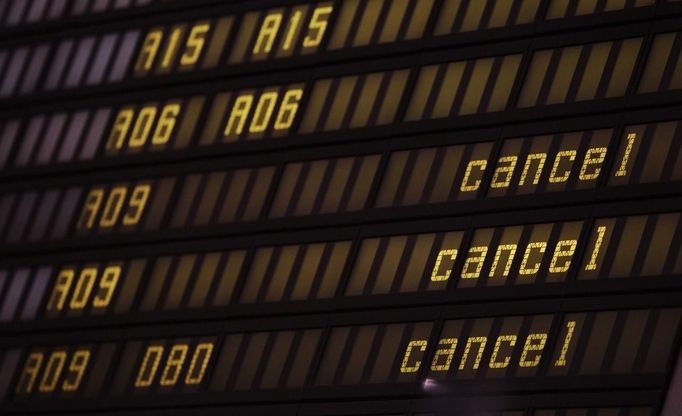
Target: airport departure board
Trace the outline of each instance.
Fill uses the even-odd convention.
[[[682,0],[0,0],[0,415],[76,415],[491,416],[682,416],[682,124]]]

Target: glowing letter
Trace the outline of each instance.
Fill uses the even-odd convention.
[[[401,373],[413,373],[418,371],[421,365],[421,361],[415,361],[414,365],[410,366],[408,365],[412,351],[416,348],[423,353],[426,349],[427,345],[427,340],[413,340],[408,343],[406,348],[400,369]]]
[[[503,251],[509,251],[502,275],[504,277],[508,276],[511,266],[513,260],[517,249],[517,244],[505,244],[498,246],[494,259],[493,263],[490,270],[489,277],[493,277],[497,268],[500,259],[502,255]]]
[[[103,198],[103,190],[100,188],[95,188],[89,191],[88,196],[87,196],[77,224],[78,229],[86,228],[88,229],[92,228],[96,216]]]
[[[559,166],[562,158],[567,158],[571,163],[575,160],[577,153],[575,150],[566,150],[558,152],[555,158],[552,170],[551,169],[549,180],[550,183],[559,183],[567,181],[569,177],[571,172],[570,168],[565,170],[562,176],[557,176]]]
[[[27,359],[21,376],[17,384],[16,392],[20,393],[30,393],[32,390],[39,371],[41,367],[44,355],[36,352],[29,355]]]
[[[597,266],[597,261],[599,254],[607,228],[606,226],[597,226],[597,238],[595,242],[594,248],[592,252],[589,263],[585,266],[585,270],[596,270]]]
[[[568,270],[570,266],[572,256],[574,255],[577,244],[577,240],[560,240],[557,244],[555,248],[553,256],[550,263],[549,270],[550,273],[562,273]],[[565,258],[563,265],[557,267],[557,263],[562,257]]]
[[[269,53],[272,49],[276,36],[282,21],[282,13],[274,13],[272,14],[268,14],[263,21],[254,47],[252,52],[254,55],[262,52],[265,53]]]
[[[233,133],[238,135],[242,133],[253,102],[253,94],[246,94],[238,96],[234,103],[226,126],[224,132],[224,136],[231,136]]]
[[[444,281],[449,279],[452,270],[452,266],[456,258],[458,251],[457,249],[445,249],[439,251],[438,255],[433,268],[431,278],[432,281]],[[441,275],[439,273],[443,259],[447,257],[449,259],[450,265]]]
[[[590,148],[586,153],[579,175],[579,180],[591,180],[596,179],[599,175],[601,171],[601,166],[606,156],[607,152],[607,147],[599,147],[597,148]],[[587,168],[592,165],[596,165],[592,173],[587,173]],[[596,157],[593,155],[596,154]]]
[[[470,248],[462,270],[462,274],[461,277],[466,279],[471,278],[478,278],[480,274],[486,256],[488,251],[488,246],[478,246],[476,247],[472,247]],[[474,271],[468,271],[472,264],[475,265]],[[481,253],[475,257],[471,255],[475,253]]]
[[[122,148],[125,139],[133,119],[134,113],[133,109],[129,108],[123,108],[118,113],[113,124],[110,135],[107,141],[107,149],[111,149],[113,148],[118,149]]]
[[[445,371],[449,370],[451,363],[453,359],[456,348],[458,342],[457,338],[445,338],[438,341],[438,346],[447,346],[447,348],[439,348],[435,351],[433,359],[431,365],[431,370],[436,371]],[[440,357],[446,357],[444,364],[438,364]]]
[[[506,368],[509,364],[512,356],[507,356],[503,358],[503,361],[497,361],[498,356],[502,343],[504,342],[508,343],[510,347],[514,347],[516,345],[517,337],[516,335],[504,335],[497,338],[490,361],[489,366],[491,368]]]
[[[467,359],[473,343],[477,343],[478,347],[477,351],[472,368],[475,370],[479,368],[482,357],[487,341],[487,337],[469,337],[467,341],[463,355],[459,366],[459,370],[464,370],[466,366]]]
[[[541,176],[546,161],[547,153],[537,153],[535,154],[529,154],[526,159],[522,172],[519,183],[519,185],[524,185],[530,169],[534,160],[538,161],[534,177],[533,175],[532,185],[537,185]]]
[[[519,275],[532,275],[538,272],[540,267],[540,261],[536,262],[536,264],[531,268],[527,268],[527,264],[530,256],[533,249],[538,249],[539,253],[543,253],[546,251],[547,243],[545,242],[531,242],[527,247],[524,254],[522,262],[520,266]]]
[[[149,32],[146,37],[142,46],[135,68],[136,72],[141,70],[148,71],[152,66],[155,57],[162,40],[163,36],[162,30],[158,29]]]
[[[548,336],[544,333],[537,333],[535,334],[531,334],[526,338],[519,364],[520,367],[535,367],[540,363],[542,355],[541,351],[545,348],[546,343]],[[538,351],[537,355],[528,360],[529,352],[535,352]]]
[[[468,163],[462,183],[460,189],[462,192],[466,192],[475,191],[480,187],[481,179],[476,179],[473,184],[469,184],[470,177],[474,168],[475,167],[479,168],[480,176],[482,176],[485,169],[487,165],[487,160],[473,160]]]
[[[627,172],[627,166],[633,147],[635,141],[637,137],[637,133],[629,133],[626,138],[627,139],[627,143],[622,160],[621,161],[619,168],[614,175],[619,177],[626,176]]]
[[[59,311],[63,308],[66,298],[71,286],[75,273],[73,269],[63,269],[59,273],[49,300],[47,304],[47,310],[50,311],[54,310]]]
[[[559,357],[554,364],[556,367],[565,366],[568,364],[566,359],[570,346],[575,329],[576,325],[576,321],[569,321],[566,325],[567,330],[560,353]]]
[[[508,187],[511,181],[513,173],[515,169],[518,160],[517,156],[506,156],[499,159],[498,164],[494,172],[491,184],[491,188],[504,188]],[[504,166],[499,165],[503,163],[508,163],[508,165]]]

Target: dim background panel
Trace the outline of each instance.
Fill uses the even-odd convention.
[[[165,152],[189,149],[198,152],[212,148],[259,150],[258,142],[263,142],[261,149],[268,149],[266,142],[279,140],[281,146],[310,143],[311,134],[327,134],[334,138],[334,132],[363,129],[382,135],[392,134],[392,123],[406,123],[410,131],[421,131],[441,126],[438,121],[478,116],[505,111],[523,117],[522,109],[540,106],[544,108],[597,101],[625,96],[636,75],[634,68],[638,53],[645,50],[642,38],[627,39],[536,51],[530,54],[529,76],[519,75],[522,54],[512,54],[387,71],[318,79],[313,82],[275,85],[201,95],[181,96],[115,105],[39,114],[5,120],[0,129],[0,168],[26,170],[30,168],[136,156],[142,154],[161,156]],[[673,67],[680,52],[672,44],[676,32],[654,36],[637,96],[678,89],[679,68]],[[670,56],[665,78],[657,71],[663,66],[660,62],[666,47]],[[78,65],[71,65],[70,70],[78,70]],[[563,69],[554,74],[556,67]]]
[[[420,225],[434,232],[372,236],[371,228],[351,228],[342,232],[350,236],[361,235],[350,240],[314,241],[309,243],[247,246],[240,240],[232,242],[238,248],[198,252],[186,252],[142,258],[136,248],[124,257],[94,255],[85,256],[97,261],[80,260],[33,267],[0,268],[0,322],[21,331],[30,330],[32,321],[42,321],[40,328],[51,322],[106,318],[105,323],[133,315],[142,320],[187,319],[211,311],[216,314],[226,310],[232,314],[267,314],[293,306],[292,311],[318,307],[331,307],[333,299],[345,301],[336,307],[361,308],[373,297],[391,295],[394,303],[401,294],[405,303],[413,293],[432,294],[420,300],[443,302],[445,293],[452,293],[455,300],[513,298],[522,295],[559,294],[569,285],[580,291],[593,286],[600,290],[638,290],[643,286],[678,287],[675,276],[682,276],[680,212],[663,213],[488,227],[464,227],[445,230],[440,221]],[[474,218],[461,220],[462,224],[481,221]],[[360,296],[364,301],[353,305]]]
[[[205,229],[209,225],[248,223],[285,218],[357,213],[403,206],[421,206],[447,203],[465,213],[475,202],[505,197],[511,202],[516,197],[537,193],[566,194],[570,192],[590,200],[595,197],[583,191],[596,189],[607,198],[622,198],[630,193],[643,192],[660,196],[677,191],[677,187],[662,185],[679,183],[682,164],[682,136],[678,121],[626,126],[622,133],[607,129],[540,135],[523,138],[508,138],[469,144],[402,150],[317,160],[284,162],[273,166],[246,167],[224,171],[201,171],[181,177],[169,177],[132,182],[104,183],[88,187],[85,193],[80,188],[39,190],[0,195],[0,236],[6,245],[107,235],[141,233],[167,228],[172,232],[184,229]],[[180,124],[195,123],[195,118],[186,116]]]
[[[1,0],[0,5],[0,27],[7,29],[21,28],[48,22],[58,22],[62,20],[72,20],[96,14],[140,8],[165,1],[165,0],[41,0]]]
[[[540,16],[541,0],[492,1],[459,1],[435,2],[431,0],[375,0],[363,2],[353,0],[342,2],[321,2],[224,15],[220,10],[213,10],[206,17],[160,25],[132,28],[123,32],[108,32],[98,37],[82,36],[35,44],[9,47],[0,52],[1,61],[7,61],[6,69],[0,69],[0,98],[102,85],[143,78],[151,75],[158,77],[217,68],[318,55],[322,57],[311,62],[322,61],[325,53],[347,49],[373,46],[377,48],[387,44],[436,39],[449,35],[454,39],[459,35],[479,31],[500,29],[526,26],[525,36],[530,34],[529,26]],[[547,18],[551,21],[577,15],[599,14],[604,11],[616,12],[623,9],[652,7],[652,2],[638,2],[634,4],[610,4],[598,7],[596,3],[566,8],[565,3],[558,1],[549,6]],[[636,54],[635,45],[626,42],[628,56],[621,56],[618,67],[628,67]],[[615,95],[620,87],[615,81],[605,93],[607,97]],[[74,64],[64,76],[66,59],[70,54]],[[58,54],[48,71],[46,54]],[[588,86],[577,95],[579,100],[590,94]],[[23,72],[28,72],[19,89],[15,87]],[[115,62],[117,67],[105,73],[107,62]],[[49,72],[43,81],[40,74]],[[114,60],[114,50],[120,51]],[[507,65],[515,66],[513,59]],[[487,62],[481,61],[483,70]]]
[[[371,386],[392,385],[404,392],[426,388],[422,380],[466,395],[486,387],[496,391],[509,392],[530,388],[539,390],[556,389],[632,388],[636,386],[661,387],[669,367],[680,324],[681,309],[666,308],[527,315],[507,315],[492,317],[347,325],[332,324],[329,329],[316,327],[290,330],[227,333],[219,335],[127,340],[123,343],[84,342],[73,346],[54,345],[6,349],[2,357],[4,396],[18,404],[42,400],[71,401],[78,398],[86,406],[92,406],[97,397],[125,398],[130,403],[183,403],[183,398],[198,394],[208,399],[231,397],[237,399],[240,392],[273,392],[273,399],[280,397],[276,392],[298,391],[305,386],[315,389],[321,397],[332,393],[328,386],[338,386],[334,394],[343,393],[342,386],[367,385],[366,391],[361,393],[356,389],[346,389],[346,397],[373,395]],[[502,379],[514,379],[515,384],[500,383]]]

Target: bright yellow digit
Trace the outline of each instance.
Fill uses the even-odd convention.
[[[596,270],[597,266],[597,261],[607,228],[606,226],[597,226],[597,237],[595,243],[594,248],[591,255],[589,263],[585,266],[585,270]]]
[[[512,176],[517,164],[518,158],[517,156],[507,156],[499,158],[498,165],[495,170],[493,176],[491,183],[491,188],[505,188],[509,186],[511,182]],[[507,165],[500,166],[503,162]]]
[[[627,172],[627,167],[629,160],[637,135],[636,133],[629,133],[626,138],[627,142],[623,157],[622,156],[621,162],[618,169],[615,173],[615,176],[619,177],[626,176]]]
[[[150,185],[147,184],[135,185],[130,198],[129,206],[123,218],[123,225],[136,225],[140,220],[145,208],[151,189]]]
[[[571,168],[566,169],[561,176],[558,176],[558,170],[562,159],[568,159],[571,163],[576,159],[577,153],[575,150],[566,150],[558,152],[553,165],[549,178],[549,183],[557,183],[566,182],[569,177],[571,172]]]
[[[77,228],[81,229],[85,228],[90,230],[92,228],[104,195],[103,189],[99,188],[95,188],[90,190],[87,196],[77,223]]]
[[[207,343],[198,344],[192,357],[190,365],[185,378],[185,384],[191,385],[200,383],[203,379],[207,366],[210,361],[214,346],[213,343]]]
[[[65,391],[74,391],[78,389],[88,365],[90,357],[90,350],[77,350],[72,357],[68,369],[70,376],[73,375],[73,381],[65,379],[62,385],[62,389]]]
[[[475,279],[479,277],[488,251],[488,246],[477,246],[469,248],[468,254],[463,267],[461,277],[464,279]],[[473,270],[469,270],[473,267]]]
[[[164,349],[163,346],[149,346],[146,351],[135,382],[135,387],[147,387],[152,384],[159,366]]]
[[[110,135],[107,141],[107,149],[121,149],[123,146],[134,116],[134,110],[128,107],[120,109],[112,126]]]
[[[520,359],[519,364],[520,367],[535,367],[541,362],[542,352],[545,347],[548,336],[546,333],[537,333],[535,334],[530,334],[526,339]],[[528,357],[530,353],[534,353],[538,353],[531,358]]]
[[[299,103],[303,95],[303,88],[295,88],[287,91],[284,96],[281,103],[275,120],[274,127],[275,130],[286,130],[291,127],[295,119],[299,107]]]
[[[30,354],[26,360],[21,376],[17,384],[16,391],[18,393],[30,393],[32,390],[43,361],[44,357],[43,353],[34,352]]]
[[[540,269],[541,261],[537,261],[532,267],[528,267],[528,262],[533,250],[536,249],[541,254],[546,251],[547,243],[545,242],[532,242],[527,246],[520,266],[519,275],[532,275],[537,273]]]
[[[498,357],[503,342],[509,344],[509,347],[513,347],[516,345],[517,337],[516,335],[504,335],[498,337],[494,346],[493,352],[489,363],[489,367],[494,369],[505,368],[508,366],[511,360],[511,356],[510,355],[503,357],[503,361],[498,361]]]
[[[567,365],[567,355],[570,348],[571,343],[576,326],[576,321],[569,321],[566,325],[566,330],[567,330],[558,359],[556,360],[554,365],[558,367],[565,366]]]
[[[156,117],[157,109],[155,103],[142,108],[138,114],[129,142],[129,147],[133,148],[142,147],[148,139],[149,134]]]
[[[119,186],[113,188],[110,192],[101,217],[99,224],[102,227],[111,227],[115,225],[119,216],[121,210],[123,206],[125,198],[127,194],[127,188],[124,186]]]
[[[224,132],[224,136],[230,136],[233,134],[241,134],[249,114],[254,98],[253,94],[244,94],[237,97],[230,113]]]
[[[285,36],[284,41],[281,48],[282,50],[287,51],[291,48],[293,43],[294,37],[301,22],[302,14],[301,10],[296,10],[289,20],[289,28]]]
[[[121,266],[109,266],[104,269],[99,285],[99,289],[103,290],[103,295],[97,294],[93,300],[93,306],[96,308],[104,308],[108,306],[115,292],[121,273]]]
[[[605,159],[607,152],[607,147],[599,147],[597,148],[589,148],[586,153],[584,160],[579,173],[579,179],[584,181],[588,180],[592,180],[597,179],[601,171],[601,166]],[[588,174],[587,169],[593,165],[597,166],[593,170]]]
[[[322,42],[328,25],[328,21],[330,16],[333,11],[333,6],[322,6],[314,9],[311,19],[309,23],[306,37],[304,38],[303,45],[306,48],[317,47]]]
[[[451,365],[454,355],[458,341],[458,338],[445,338],[438,341],[438,346],[446,346],[446,348],[437,348],[434,354],[430,369],[433,371],[448,371]],[[441,357],[445,357],[445,361],[441,364],[438,364],[441,358]]]
[[[169,68],[173,61],[180,37],[183,31],[183,29],[179,27],[175,27],[172,31],[169,39],[166,46],[161,63],[161,68]]]
[[[467,341],[461,361],[460,360],[459,370],[464,370],[466,367],[467,360],[472,346],[474,343],[478,345],[477,350],[472,369],[477,370],[480,366],[480,364],[487,341],[487,337],[480,336],[478,337],[469,337]]]
[[[160,384],[166,386],[175,385],[179,377],[187,355],[188,345],[184,344],[173,345],[170,351],[160,380]]]
[[[519,186],[524,185],[529,174],[529,172],[534,161],[537,161],[537,165],[533,179],[531,183],[534,185],[538,185],[545,163],[546,163],[547,153],[538,153],[534,154],[529,154],[526,159],[519,182]]]
[[[175,126],[177,117],[181,110],[180,104],[175,103],[165,105],[162,110],[152,138],[152,144],[157,145],[164,144],[168,142]]]
[[[261,25],[252,53],[255,55],[261,53],[267,53],[271,52],[273,45],[282,22],[283,17],[281,13],[271,13],[266,16]]]
[[[77,310],[83,309],[86,305],[95,283],[98,273],[97,268],[89,267],[81,270],[76,286],[69,305],[70,309]]]
[[[75,275],[75,271],[72,269],[62,269],[58,275],[47,305],[47,311],[61,311],[63,307]]]
[[[438,255],[433,268],[431,276],[431,281],[444,281],[449,279],[452,269],[452,265],[456,258],[458,251],[457,249],[445,249],[439,251]],[[441,275],[440,273],[441,265],[444,258],[448,258],[450,265]]]
[[[275,108],[279,94],[276,92],[268,92],[262,94],[259,98],[249,129],[249,133],[255,133],[262,132],[266,130]]]
[[[50,392],[54,391],[57,384],[66,361],[67,355],[65,351],[55,351],[50,356],[46,365],[39,387],[39,391],[44,392]]]
[[[137,62],[135,67],[135,71],[148,71],[152,66],[163,37],[163,33],[161,29],[157,29],[149,32],[146,37],[139,54]]]
[[[185,45],[185,49],[180,62],[184,66],[188,66],[196,64],[200,56],[204,46],[207,35],[211,27],[209,23],[198,23],[193,26],[191,30]]]
[[[577,240],[560,240],[556,246],[550,263],[549,270],[550,273],[561,273],[565,272],[569,269],[573,255],[577,246]],[[564,260],[563,265],[556,265],[560,260]]]
[[[401,365],[400,372],[403,373],[413,373],[418,371],[421,365],[421,361],[415,361],[413,365],[409,365],[410,361],[410,357],[414,349],[418,349],[422,353],[426,350],[427,344],[427,340],[411,340],[407,345]]]
[[[469,183],[474,168],[478,168],[479,173],[481,177],[486,168],[487,164],[487,160],[473,160],[468,163],[462,183],[460,187],[460,191],[465,192],[477,191],[481,183],[481,179],[476,179],[473,183]]]

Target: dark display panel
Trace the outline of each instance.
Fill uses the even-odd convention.
[[[120,11],[148,6],[163,0],[37,0],[3,0],[0,4],[0,19],[3,28],[13,28],[38,24],[45,22],[57,22],[102,13]]]
[[[663,195],[678,187],[652,187],[653,184],[677,184],[682,178],[682,137],[676,121],[640,125],[629,125],[617,138],[612,128],[479,142],[466,145],[441,146],[299,162],[283,162],[273,165],[165,176],[156,179],[123,181],[81,186],[59,187],[6,193],[0,196],[0,238],[10,244],[67,239],[77,241],[96,236],[103,238],[115,234],[142,234],[164,229],[173,232],[188,229],[211,231],[205,227],[295,217],[316,216],[340,213],[371,212],[390,207],[425,206],[447,203],[454,212],[466,213],[475,201],[494,202],[503,198],[513,203],[513,197],[560,193],[580,195],[580,191],[595,189],[597,194],[581,194],[592,198],[596,195],[612,195],[632,189],[653,190]],[[542,206],[543,198],[523,204]],[[30,221],[36,216],[42,221]]]
[[[157,154],[185,149],[226,148],[276,139],[294,143],[310,134],[328,134],[340,130],[377,128],[393,124],[420,122],[426,127],[437,120],[502,112],[523,115],[520,109],[575,103],[677,89],[679,51],[671,50],[675,32],[655,36],[650,55],[642,51],[642,37],[481,58],[441,64],[341,76],[305,81],[309,74],[301,74],[300,82],[277,85],[257,85],[253,88],[179,97],[175,96],[103,107],[78,107],[68,111],[50,112],[3,120],[0,144],[7,154],[0,163],[4,169],[25,169],[32,166],[45,166],[113,158],[124,158],[146,153]],[[631,76],[638,57],[646,62],[641,81],[634,82]],[[662,79],[665,63],[660,62],[659,43],[670,62],[666,80]],[[524,59],[528,70],[526,77],[518,75]],[[639,88],[627,95],[628,84],[638,84]],[[158,93],[168,97],[169,91],[165,90]],[[13,165],[7,160],[13,155]],[[398,113],[404,107],[404,116]]]
[[[305,386],[319,386],[322,390],[326,386],[402,384],[423,380],[425,390],[453,388],[468,379],[459,389],[475,389],[475,383],[484,384],[489,380],[522,379],[524,384],[541,390],[562,384],[561,377],[570,377],[573,383],[582,378],[594,388],[599,386],[596,376],[617,375],[640,376],[639,383],[661,381],[670,360],[676,330],[679,326],[682,310],[668,308],[491,317],[362,325],[319,327],[273,331],[223,333],[201,336],[80,343],[76,345],[36,346],[28,350],[12,349],[4,351],[2,384],[13,388],[1,393],[10,401],[43,400],[69,401],[78,398],[97,401],[102,396],[131,397],[142,403],[173,392],[176,396],[199,394],[229,398],[232,392],[300,389]],[[509,385],[491,382],[490,386],[505,391]]]
[[[478,2],[419,0],[408,1],[396,0],[363,2],[351,1],[332,1],[237,13],[216,17],[210,14],[206,17],[121,32],[105,33],[99,36],[78,36],[56,41],[14,46],[3,50],[3,60],[9,61],[0,77],[4,88],[0,89],[0,98],[119,81],[129,77],[157,76],[177,72],[198,70],[313,54],[320,52],[433,38],[479,30],[490,30],[532,24],[538,19],[541,0]],[[562,6],[561,1],[554,1],[545,19],[550,20],[566,18],[571,12]],[[604,11],[649,6],[653,1],[635,5],[612,5],[605,10],[576,10],[577,14],[596,14]],[[41,82],[37,80],[48,64],[45,56],[53,51],[62,57],[49,66],[49,76]],[[5,25],[17,24],[15,16],[21,16],[21,5],[11,5]],[[16,82],[23,68],[31,68],[22,86],[17,90],[9,85]],[[34,4],[27,19],[35,20],[43,4]],[[106,75],[103,66],[113,58],[117,65]],[[106,6],[100,1],[91,9],[91,14]],[[93,60],[86,79],[82,79],[89,60]],[[68,55],[73,55],[75,65],[67,68]],[[332,19],[336,21],[333,30],[327,30]],[[77,13],[77,6],[70,12]],[[427,29],[431,22],[433,29]]]
[[[0,322],[8,329],[34,322],[49,326],[55,319],[77,321],[85,317],[115,319],[130,316],[153,318],[155,314],[182,311],[189,313],[229,311],[230,307],[268,305],[276,307],[303,301],[324,303],[332,300],[416,293],[430,294],[435,299],[449,292],[459,298],[468,294],[490,298],[509,298],[507,292],[530,295],[540,290],[564,291],[571,280],[600,292],[617,289],[626,280],[629,284],[654,283],[668,285],[682,274],[680,223],[680,212],[488,227],[465,227],[445,232],[376,236],[373,231],[354,228],[342,231],[349,239],[272,245],[257,244],[221,249],[214,242],[212,251],[193,252],[187,249],[178,254],[167,253],[149,257],[136,254],[79,255],[76,261],[44,263],[33,266],[22,264],[0,269]],[[427,228],[443,229],[434,223]]]
[[[419,415],[672,416],[682,411],[675,399],[682,390],[679,356],[682,325],[682,129],[679,125],[682,108],[682,3],[670,0],[284,0],[240,1],[0,0],[0,309],[0,407],[10,415],[137,414]]]

